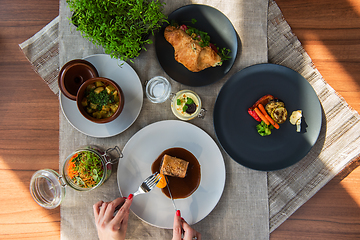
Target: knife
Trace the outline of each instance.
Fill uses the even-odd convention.
[[[170,196],[175,210],[175,213],[177,211],[177,207],[176,206],[173,198],[169,187],[169,183],[167,178],[168,177],[164,176],[167,184],[166,185]]]
[[[171,198],[175,211],[176,212],[178,210],[176,206],[173,198],[169,187],[169,183],[167,177],[164,175],[167,185],[166,185],[169,192],[169,194]],[[185,237],[184,236],[184,231],[182,227],[181,227],[182,229],[181,234],[181,238]]]

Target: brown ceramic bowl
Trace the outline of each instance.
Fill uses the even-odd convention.
[[[125,98],[124,100],[124,95],[121,88],[113,81],[109,79],[101,77],[96,77],[98,78],[93,78],[88,80],[82,84],[77,93],[76,99],[77,105],[78,108],[80,112],[84,117],[93,122],[101,124],[110,122],[117,118],[123,110],[124,104]],[[86,91],[89,85],[93,85],[96,82],[100,82],[98,81],[104,82],[105,86],[110,85],[114,87],[117,91],[119,94],[119,105],[117,109],[113,114],[112,116],[103,118],[97,118],[93,116],[89,113],[87,112],[86,107],[83,107],[82,102],[85,97],[86,93]]]
[[[98,73],[95,67],[89,62],[85,60],[80,59],[76,59],[68,62],[63,66],[59,73],[58,82],[59,87],[62,93],[68,98],[75,101],[77,93],[80,87],[83,83],[89,79],[93,78],[98,77]]]

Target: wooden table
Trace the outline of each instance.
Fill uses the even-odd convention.
[[[59,208],[52,210],[44,210],[32,200],[29,191],[29,183],[32,173],[39,169],[50,168],[58,171],[59,102],[57,98],[33,70],[17,45],[30,37],[58,15],[59,7],[59,0],[1,0],[0,15],[0,163],[0,239],[60,239],[60,219]],[[356,0],[276,0],[285,17],[324,78],[355,110],[360,111],[360,1]],[[270,239],[349,239],[360,238],[360,159],[358,159],[339,174],[270,235]]]

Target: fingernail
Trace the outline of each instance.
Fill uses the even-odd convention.
[[[181,210],[177,210],[176,213],[177,216],[181,216],[180,211]]]
[[[184,221],[186,220],[182,217],[180,218]]]
[[[127,199],[130,200],[133,198],[133,194],[130,194]]]
[[[123,199],[128,199],[125,197],[123,197]]]

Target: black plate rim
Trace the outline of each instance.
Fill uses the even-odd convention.
[[[213,124],[217,140],[222,148],[233,160],[242,165],[249,168],[254,170],[265,171],[273,171],[283,169],[288,167],[298,162],[306,156],[309,151],[310,151],[317,141],[320,134],[322,123],[322,109],[321,104],[315,91],[307,80],[301,75],[297,72],[290,68],[281,65],[270,63],[260,63],[262,64],[257,64],[249,66],[237,72],[229,78],[227,82],[223,86],[220,91],[217,97],[214,105],[213,118]],[[217,109],[219,102],[220,97],[227,85],[231,84],[232,81],[236,81],[236,78],[240,77],[237,75],[244,75],[247,71],[251,70],[265,68],[271,68],[269,69],[276,68],[281,69],[285,71],[290,71],[294,74],[298,75],[299,78],[304,80],[304,84],[310,86],[317,99],[315,108],[319,109],[316,119],[316,131],[312,134],[316,134],[316,138],[312,141],[312,146],[305,151],[303,153],[301,156],[298,156],[298,159],[292,161],[286,165],[276,166],[276,165],[269,167],[256,166],[247,164],[241,159],[237,159],[233,157],[231,153],[229,153],[228,148],[222,141],[219,135],[218,125],[217,118],[219,118],[217,115],[218,110]]]
[[[168,76],[177,82],[178,82],[187,86],[197,87],[206,86],[214,83],[222,79],[232,68],[236,60],[238,54],[239,44],[238,36],[236,31],[233,25],[226,15],[219,10],[211,6],[203,4],[189,4],[178,8],[168,15],[168,19],[169,23],[173,18],[171,17],[175,15],[181,11],[187,11],[192,10],[195,8],[199,8],[204,10],[208,9],[208,11],[215,11],[223,16],[227,23],[227,27],[231,27],[231,36],[232,42],[231,46],[225,45],[219,47],[226,47],[231,49],[231,56],[232,58],[219,67],[209,68],[204,70],[197,73],[193,73],[188,70],[181,64],[175,61],[176,60],[171,61],[172,66],[168,67],[164,65],[163,61],[168,63],[168,61],[161,60],[163,57],[163,53],[162,49],[164,45],[158,46],[164,42],[167,46],[167,47],[172,49],[170,53],[173,59],[173,49],[170,43],[169,43],[164,39],[163,34],[165,27],[170,24],[164,23],[162,27],[155,35],[155,49],[157,60],[161,67]],[[177,67],[179,71],[178,70],[175,74],[171,69],[173,65]],[[204,31],[208,30],[204,27],[197,27]],[[209,33],[210,37],[214,37]],[[211,76],[218,76],[215,78]],[[223,70],[219,70],[220,67]],[[226,69],[224,72],[224,67]]]

